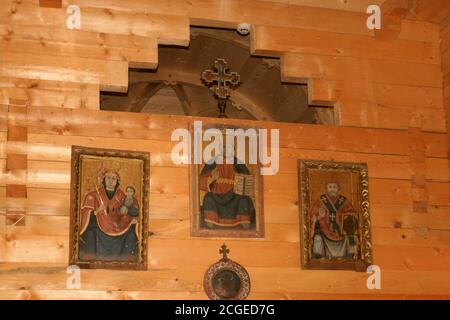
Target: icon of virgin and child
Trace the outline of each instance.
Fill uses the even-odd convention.
[[[95,190],[86,190],[88,191],[83,200],[80,216],[80,237],[79,258],[86,261],[93,260],[103,260],[126,261],[132,262],[138,260],[138,243],[139,239],[137,229],[140,208],[136,196],[136,191],[135,187],[131,185],[121,186],[120,166],[111,166],[108,168],[103,168],[98,177],[97,183],[92,187]]]

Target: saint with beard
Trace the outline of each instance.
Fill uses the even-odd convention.
[[[326,193],[320,196],[311,209],[311,224],[312,250],[313,258],[324,258],[329,259],[342,258],[349,259],[354,258],[357,253],[357,244],[358,238],[356,233],[358,222],[356,212],[351,203],[346,197],[340,194],[341,189],[337,182],[329,182],[325,185]]]
[[[208,229],[228,228],[239,229],[248,229],[255,228],[255,209],[252,198],[246,195],[235,193],[235,177],[239,174],[250,175],[250,171],[248,167],[233,154],[234,150],[233,146],[229,144],[221,147],[222,153],[208,161],[202,169],[199,178],[199,189],[206,193],[201,207],[204,225]]]

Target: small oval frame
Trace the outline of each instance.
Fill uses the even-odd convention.
[[[250,293],[250,277],[247,271],[244,267],[237,263],[229,259],[222,259],[209,267],[205,274],[204,279],[204,289],[208,297],[212,300],[245,300]],[[238,275],[240,282],[240,289],[237,295],[231,298],[224,298],[220,296],[214,291],[213,282],[215,275],[224,270],[228,270],[232,271]]]

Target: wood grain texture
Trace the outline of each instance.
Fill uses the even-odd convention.
[[[125,61],[102,61],[94,59],[66,56],[62,57],[38,54],[24,53],[15,53],[6,51],[0,58],[0,63],[3,67],[0,71],[0,76],[5,77],[15,77],[29,79],[38,79],[43,78],[47,80],[60,81],[76,82],[100,85],[101,90],[110,91],[126,92],[128,84],[128,63]]]
[[[96,147],[134,148],[154,154],[150,186],[150,229],[153,233],[149,240],[150,269],[146,272],[136,275],[140,282],[111,281],[111,271],[95,271],[101,278],[93,283],[87,274],[87,284],[78,295],[82,297],[115,298],[178,298],[203,298],[199,278],[205,268],[215,260],[216,247],[224,239],[195,239],[190,236],[189,192],[188,185],[179,181],[188,181],[188,167],[172,165],[169,154],[174,143],[170,141],[168,128],[177,126],[186,127],[194,119],[181,116],[151,116],[122,113],[119,121],[112,112],[33,108],[29,116],[28,183],[27,224],[22,228],[5,226],[0,241],[0,260],[30,266],[30,274],[50,272],[50,277],[39,290],[27,276],[12,279],[0,289],[2,293],[14,291],[15,297],[42,298],[49,297],[55,292],[65,292],[64,285],[58,282],[65,269],[38,269],[40,264],[57,263],[63,266],[67,263],[68,247],[70,162],[70,145],[79,144]],[[382,142],[404,135],[406,147],[394,145],[397,151],[385,155],[364,148],[365,141],[356,142],[346,128],[336,128],[333,134],[329,134],[330,127],[287,125],[284,132],[296,130],[313,134],[321,130],[325,137],[335,137],[340,144],[328,144],[329,151],[310,143],[299,148],[289,140],[282,140],[285,145],[280,151],[281,169],[278,175],[264,177],[265,219],[267,234],[264,240],[243,240],[227,239],[227,243],[232,249],[232,257],[248,268],[255,284],[254,297],[296,298],[306,294],[316,297],[339,294],[328,286],[332,283],[354,297],[370,295],[365,288],[366,274],[342,272],[340,282],[335,282],[329,273],[320,284],[312,284],[325,275],[318,271],[302,271],[299,266],[299,252],[300,246],[296,162],[297,158],[366,162],[369,166],[375,262],[382,267],[386,290],[379,296],[404,297],[421,294],[443,298],[448,287],[448,281],[437,281],[436,276],[448,276],[450,227],[447,158],[425,157],[426,186],[429,198],[428,214],[413,213],[412,206],[413,193],[411,188],[412,174],[409,167],[409,157],[412,135],[407,131],[371,130],[369,135]],[[271,272],[279,273],[286,272],[302,283],[302,293],[284,274],[266,284],[261,280]],[[422,274],[425,278],[415,284],[401,285],[389,278],[391,274],[407,282],[411,273]],[[119,139],[105,136],[93,128],[104,123],[121,134]],[[417,131],[428,145],[430,138],[440,135]],[[53,128],[59,119],[64,119],[64,132]],[[358,286],[348,287],[342,277],[351,277]],[[123,295],[100,293],[119,288],[123,291]],[[0,277],[9,277],[8,268],[4,267],[0,270]],[[20,173],[8,173],[8,179],[20,179]],[[274,123],[264,122],[259,124],[274,128]],[[151,279],[160,277],[157,286]],[[141,283],[147,283],[148,289],[141,288]],[[19,268],[16,273],[29,272]],[[131,130],[124,129],[129,121]],[[186,273],[185,265],[193,269]],[[423,291],[415,292],[420,284]],[[46,247],[44,254],[39,249]],[[364,129],[354,129],[360,133]],[[4,191],[0,188],[0,198]]]
[[[6,226],[11,226],[18,228],[25,226],[27,194],[27,182],[22,179],[14,181],[5,179],[6,192],[5,197],[5,222]],[[18,143],[26,145],[28,140],[27,115],[29,106],[27,100],[17,99],[9,97],[9,102],[7,118],[7,131],[5,143],[7,147],[11,143]],[[7,148],[5,166],[4,172],[8,175],[20,175],[22,178],[26,176],[28,167],[27,158],[27,152],[14,152],[14,150]]]
[[[441,59],[442,63],[443,83],[443,91],[444,109],[446,117],[448,135],[449,139],[448,140],[450,144],[450,81],[450,19],[448,16],[441,24],[440,34],[441,38]],[[450,149],[449,151],[449,158],[450,156]],[[449,170],[450,172],[450,165]]]
[[[176,116],[144,115],[129,113],[103,111],[95,113],[85,110],[58,109],[41,107],[31,109],[28,115],[30,122],[28,129],[30,133],[42,133],[49,134],[106,137],[124,139],[130,138],[168,141],[173,130],[178,127],[188,128],[187,118]],[[352,152],[405,155],[409,154],[408,132],[399,130],[366,129],[324,126],[285,124],[261,121],[258,126],[268,128],[280,129],[280,147],[313,149],[318,150],[348,151]],[[426,155],[432,157],[447,157],[446,134],[423,132],[426,145]],[[223,123],[249,125],[252,121],[238,120],[216,120],[209,118],[193,118],[208,123]],[[115,129],[105,132],[101,126],[113,124],[118,125]],[[71,121],[66,123],[62,120],[71,118]]]
[[[39,0],[39,5],[40,7],[51,8],[61,8],[62,4],[62,0]]]
[[[378,41],[370,36],[354,35],[338,33],[334,34],[327,32],[308,30],[296,28],[270,27],[263,25],[255,25],[252,31],[251,48],[252,53],[260,55],[279,56],[284,53],[291,53],[310,54],[341,57],[376,59],[380,58],[404,61],[435,64],[440,64],[439,51],[439,43],[414,41],[398,39],[389,42],[383,41]]]
[[[308,6],[309,0],[302,0],[300,5],[267,1],[141,0],[62,0],[62,9],[42,9],[37,0],[16,1],[6,0],[0,3],[0,191],[0,299],[206,299],[202,286],[203,275],[209,265],[218,260],[218,248],[225,240],[231,251],[231,257],[248,268],[252,281],[251,299],[450,299],[450,204],[448,134],[450,91],[449,60],[450,26],[441,11],[423,1],[416,1],[418,9],[397,24],[394,38],[379,39],[365,25],[367,16],[364,12],[344,11]],[[253,26],[251,44],[252,53],[281,58],[282,80],[309,84],[310,103],[335,106],[340,126],[307,125],[228,120],[99,111],[99,90],[127,91],[128,67],[156,68],[158,60],[157,46],[163,44],[185,46],[189,44],[189,25],[235,28],[243,18]],[[66,290],[68,252],[70,161],[71,145],[151,152],[150,203],[149,271],[82,270],[82,290]],[[189,186],[189,169],[187,165],[174,165],[169,154],[176,143],[169,140],[175,128],[188,128],[194,119],[210,123],[224,123],[280,130],[280,170],[277,176],[264,176],[265,238],[241,240],[216,238],[201,239],[190,237]],[[299,202],[296,159],[308,159],[368,163],[375,264],[382,268],[382,290],[372,292],[366,288],[367,273],[304,270],[300,268]],[[64,29],[68,4],[78,4],[82,11],[82,30]],[[27,220],[24,226],[12,226],[7,215],[7,208],[26,210]],[[7,113],[10,99],[28,101],[29,109],[26,118],[18,112]],[[324,7],[362,6],[354,2],[321,1]],[[426,213],[415,212],[414,202],[419,200],[426,204]],[[26,160],[11,162],[7,154],[26,154]],[[21,132],[8,131],[8,124],[24,128]],[[11,188],[15,185],[25,185],[27,200],[23,201],[23,187]],[[18,137],[7,144],[8,135]],[[409,127],[421,128],[414,135]]]

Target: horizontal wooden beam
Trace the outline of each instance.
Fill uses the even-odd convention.
[[[296,28],[290,28],[261,25],[254,25],[251,35],[251,53],[257,55],[280,56],[284,53],[296,53],[345,57],[376,59],[382,57],[386,59],[419,63],[428,63],[438,65],[440,64],[439,50],[439,43],[412,41],[401,39],[389,42],[389,46],[381,42],[370,36],[334,33]]]
[[[62,5],[76,4],[83,8],[113,9],[119,11],[132,13],[141,12],[147,14],[168,14],[189,17],[191,25],[228,28],[234,28],[243,21],[252,24],[270,24],[279,26],[305,28],[325,31],[356,34],[374,34],[366,26],[367,13],[363,12],[355,12],[307,6],[303,6],[281,3],[276,4],[265,1],[251,1],[227,0],[225,6],[223,1],[183,0],[154,0],[150,2],[146,0],[105,0],[101,1],[93,0],[64,0]],[[332,23],[324,23],[324,21],[332,21]]]
[[[54,56],[59,57],[75,57],[108,61],[117,61],[128,62],[131,68],[138,68],[153,69],[157,67],[158,63],[158,47],[156,39],[146,38],[145,46],[132,48],[128,47],[120,47],[119,42],[122,37],[117,37],[117,43],[113,46],[105,45],[101,43],[89,44],[85,44],[72,41],[59,41],[50,35],[46,38],[37,36],[34,40],[31,36],[24,40],[22,36],[13,35],[0,38],[0,51],[4,52],[21,53],[29,53]],[[2,30],[0,25],[0,35]]]
[[[127,113],[125,118],[124,113],[101,111],[64,109],[40,107],[30,108],[28,115],[29,133],[106,137],[115,138],[127,138],[161,140],[166,140],[174,129],[180,127],[182,122],[186,127],[191,119],[179,116],[163,116],[132,113]],[[314,125],[265,122],[260,122],[258,126],[280,129],[280,148],[290,147],[320,150],[333,150],[363,153],[410,155],[408,131],[402,130],[392,130],[338,127]],[[426,145],[426,157],[442,157],[447,158],[447,134],[423,132]],[[202,121],[214,123],[227,123],[245,126],[255,126],[255,122],[248,120],[230,120],[206,118]],[[112,123],[120,123],[120,130],[109,132],[104,131],[101,127],[110,125]],[[63,119],[73,119],[71,125],[65,125]]]
[[[300,82],[304,83],[311,78],[317,78],[332,81],[360,81],[364,83],[378,83],[382,84],[419,86],[439,88],[442,87],[442,73],[440,65],[420,63],[414,63],[382,59],[356,59],[348,57],[337,57],[322,55],[296,54],[287,53],[282,56],[281,64],[282,79],[289,82]]]
[[[189,18],[172,14],[171,10],[161,13],[142,13],[144,10],[138,10],[134,12],[120,11],[107,7],[99,8],[92,6],[81,6],[81,14],[82,18],[81,31],[127,35],[137,35],[157,39],[159,44],[188,46],[189,42]],[[5,0],[0,3],[0,23],[10,25],[29,25],[31,20],[35,26],[45,27],[60,28],[66,28],[67,14],[65,8],[57,10],[46,10],[41,8],[36,4],[26,1],[22,2],[18,2],[11,0]],[[69,3],[75,5],[78,3]]]
[[[261,0],[275,3],[281,3],[293,5],[304,6],[309,6],[319,8],[324,8],[340,10],[346,11],[365,12],[367,7],[370,5],[378,5],[382,4],[384,0],[348,0],[344,1],[340,0]]]
[[[43,79],[57,81],[62,81],[92,84],[99,84],[101,90],[108,91],[126,92],[128,85],[128,62],[124,61],[107,61],[69,56],[57,56],[33,54],[29,53],[3,52],[0,58],[0,63],[3,67],[0,71],[0,77],[7,77],[31,79]]]

